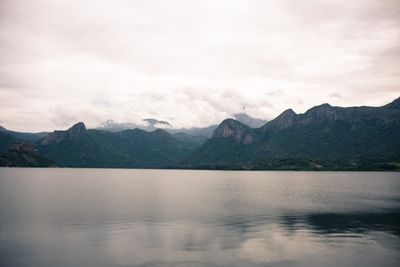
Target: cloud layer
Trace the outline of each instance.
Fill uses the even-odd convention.
[[[314,105],[326,102],[336,105],[380,105],[400,96],[400,2],[396,0],[335,1],[243,0],[224,1],[122,0],[117,1],[43,0],[34,1],[4,0],[0,2],[0,124],[10,129],[31,131],[64,128],[77,121],[84,121],[92,128],[107,120],[137,123],[148,117],[169,121],[176,127],[203,126],[216,123],[235,113],[244,112],[259,118],[271,119],[290,106],[299,113]]]

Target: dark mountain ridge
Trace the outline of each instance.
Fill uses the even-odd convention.
[[[216,129],[212,137],[185,160],[184,165],[191,168],[222,168],[271,169],[283,167],[287,169],[307,169],[311,168],[330,169],[362,169],[367,165],[392,164],[392,168],[399,168],[400,156],[400,110],[399,106],[400,98],[389,104],[381,107],[335,107],[325,104],[311,108],[303,114],[297,114],[290,108],[260,128],[252,129],[234,120],[224,120]]]
[[[57,144],[64,141],[82,137],[86,134],[86,127],[83,122],[79,122],[67,130],[66,131],[58,130],[55,131],[46,135],[43,139],[40,140],[39,144],[43,146],[47,146]]]
[[[0,152],[0,166],[7,167],[58,167],[54,162],[39,154],[36,148],[32,144],[22,143],[19,142],[12,145],[8,150],[4,152]]]
[[[12,131],[0,126],[0,136],[8,136],[13,139],[20,141],[29,142],[35,142],[42,138],[48,134],[47,132],[40,132],[36,133],[22,132]],[[1,152],[1,148],[0,150]]]
[[[398,120],[400,97],[392,102],[382,107],[370,107],[366,106],[356,107],[338,107],[332,106],[326,103],[312,108],[307,111],[303,114],[296,114],[291,108],[285,111],[273,120],[261,127],[262,131],[266,133],[270,131],[277,131],[294,126],[304,126],[316,123],[323,123],[335,121],[344,121],[350,123],[354,123],[371,120],[379,120],[385,123],[390,123]]]
[[[81,121],[65,131],[55,131],[46,136],[38,142],[38,150],[45,156],[63,166],[76,167],[143,168],[157,168],[177,165],[179,161],[191,151],[193,144],[189,144],[175,138],[165,130],[160,129],[150,132],[139,129],[130,129],[117,132],[113,132],[91,129],[87,129]]]

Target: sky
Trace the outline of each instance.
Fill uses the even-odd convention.
[[[400,96],[400,1],[396,0],[291,0],[105,0],[88,1],[78,0],[0,0],[0,126],[19,131],[46,131],[66,128],[81,120],[89,127],[95,127],[109,119],[119,122],[141,123],[144,118],[152,118],[168,121],[175,127],[200,127],[217,123],[239,111],[260,119],[272,119],[289,107],[300,114],[313,106],[325,103],[340,106],[383,105]]]

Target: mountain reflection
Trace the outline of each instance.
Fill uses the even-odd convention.
[[[288,231],[294,231],[300,229],[306,229],[319,234],[361,233],[365,233],[369,231],[381,231],[400,236],[400,210],[395,210],[393,211],[378,213],[361,213],[357,214],[335,213],[320,213],[296,215],[287,215],[281,216],[281,225]]]

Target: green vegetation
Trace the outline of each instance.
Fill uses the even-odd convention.
[[[327,104],[312,108],[304,114],[297,114],[290,110],[286,111],[275,119],[258,129],[252,129],[238,122],[224,121],[216,130],[213,137],[183,161],[185,168],[220,169],[319,170],[399,170],[400,154],[400,110],[398,106],[399,98],[391,104],[376,108],[368,107],[346,108],[332,107]],[[253,137],[250,143],[242,141],[249,136]]]
[[[81,129],[72,134],[76,126],[67,131],[61,138],[52,140],[51,136],[41,141],[38,146],[40,152],[47,157],[55,161],[62,166],[75,167],[97,167],[120,168],[159,168],[177,164],[185,156],[190,152],[193,145],[193,139],[186,143],[175,138],[164,130],[158,130],[151,132],[138,129],[128,130],[114,133],[100,130],[91,130]]]
[[[0,153],[0,166],[5,167],[57,167],[57,165],[52,161],[48,159],[37,153],[33,146],[29,144],[15,143],[11,148],[4,152],[4,151]]]

